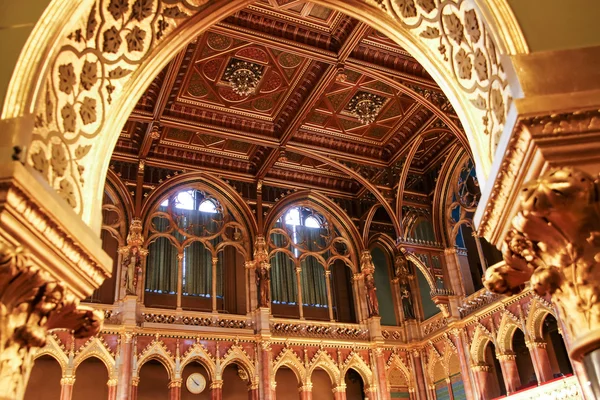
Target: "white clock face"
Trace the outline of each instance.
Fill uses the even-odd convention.
[[[203,375],[199,373],[193,373],[187,378],[186,382],[186,386],[189,392],[193,394],[199,394],[205,389],[206,385],[206,381]]]

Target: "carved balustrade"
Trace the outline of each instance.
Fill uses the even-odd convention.
[[[185,327],[207,327],[233,329],[252,329],[254,324],[252,320],[246,316],[238,315],[221,314],[217,315],[210,313],[187,311],[173,311],[160,309],[144,308],[141,313],[143,326],[150,326],[150,324],[154,324],[177,325],[177,329],[185,329]]]
[[[360,324],[341,323],[319,322],[313,321],[307,322],[292,321],[284,319],[275,319],[271,319],[270,328],[273,335],[297,336],[304,337],[318,337],[334,339],[369,340],[369,333],[366,325]]]

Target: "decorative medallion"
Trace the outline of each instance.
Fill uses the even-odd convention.
[[[223,77],[224,80],[230,83],[233,91],[240,96],[247,96],[255,92],[263,73],[264,67],[258,64],[253,63],[232,58],[226,68]]]
[[[381,110],[387,98],[368,92],[358,91],[351,99],[346,107],[346,111],[348,111],[353,115],[364,125],[373,123]]]

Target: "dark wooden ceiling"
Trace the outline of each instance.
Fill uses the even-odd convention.
[[[391,40],[366,25],[338,12],[307,2],[283,0],[261,0],[212,27],[191,43],[161,71],[139,101],[124,128],[114,151],[112,167],[129,184],[155,185],[172,171],[209,170],[225,178],[248,183],[262,180],[263,184],[282,188],[318,188],[330,195],[350,199],[365,196],[365,188],[338,165],[348,167],[373,183],[384,192],[393,192],[397,186],[409,151],[416,140],[422,140],[412,159],[406,182],[407,190],[427,196],[432,185],[423,183],[440,164],[450,146],[460,141],[460,125],[454,111],[437,85],[417,61]],[[237,96],[223,77],[225,68],[232,59],[249,61],[263,67],[263,74],[255,93],[248,96]],[[364,126],[347,109],[350,99],[359,91],[377,94],[386,100],[375,122]],[[140,160],[151,172],[146,173],[141,181],[135,177]]]

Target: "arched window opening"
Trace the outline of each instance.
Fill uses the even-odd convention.
[[[137,398],[142,399],[165,399],[169,398],[169,377],[167,369],[160,361],[152,359],[144,363],[139,370],[139,381],[137,387]]]
[[[197,389],[200,390],[204,386],[201,392],[196,394],[189,391],[186,386],[185,390],[181,390],[181,395],[180,400],[210,400],[212,397],[212,392],[210,388],[211,382],[207,369],[201,363],[193,361],[185,366],[181,374],[183,387],[187,382],[191,375],[193,380],[190,384],[198,385]]]
[[[493,343],[491,341],[486,345],[485,354],[485,362],[489,367],[488,377],[489,383],[487,386],[488,390],[489,398],[493,399],[497,397],[506,395],[507,392],[500,364],[496,354],[496,349]]]
[[[45,355],[36,359],[33,367],[31,371],[24,397],[24,400],[55,399],[60,399],[61,387],[60,383],[62,376],[61,366],[56,359],[49,355]]]
[[[247,399],[250,382],[250,378],[247,371],[234,363],[232,363],[227,365],[222,374],[223,385],[222,388],[222,399]]]
[[[397,321],[392,291],[391,280],[392,278],[390,264],[390,256],[379,247],[374,247],[371,251],[372,259],[375,269],[374,275],[377,299],[379,303],[380,316],[382,325],[394,326],[397,325]]]
[[[346,399],[358,399],[369,398],[365,392],[366,387],[361,375],[355,370],[351,368],[346,373],[344,377],[344,382],[346,386]]]
[[[352,265],[349,242],[340,234],[340,230],[324,215],[307,206],[295,206],[288,209],[270,228],[268,238],[269,254],[271,266],[271,293],[272,311],[274,315],[288,318],[299,317],[321,320],[354,320],[354,315],[350,315],[348,304],[352,302],[352,284],[348,278],[347,265]]]
[[[312,373],[311,377],[312,387],[312,395],[314,399],[325,400],[334,400],[333,385],[331,380],[328,374],[324,369],[316,368]]]
[[[72,394],[72,400],[104,400],[108,398],[108,388],[107,384],[109,378],[107,369],[104,363],[99,359],[95,357],[91,357],[84,360],[77,368],[75,372],[75,382]]]
[[[553,315],[548,313],[543,321],[542,332],[544,340],[547,344],[546,348],[551,367],[552,369],[553,377],[556,378],[567,375],[572,374],[573,370],[563,338],[559,331],[557,319]]]
[[[281,399],[300,400],[300,393],[298,389],[300,383],[295,373],[290,369],[282,365],[277,371],[275,376],[276,386],[276,394],[275,399]]]
[[[202,311],[225,311],[231,313],[245,313],[246,292],[244,262],[248,237],[246,230],[224,204],[211,194],[201,189],[191,188],[174,192],[160,202],[154,212],[149,215],[146,225],[146,231],[149,254],[147,258],[145,302],[146,306],[155,306],[180,307],[184,309]],[[181,286],[181,292],[177,293],[178,282]]]
[[[516,357],[516,363],[521,385],[520,389],[533,386],[537,386],[538,382],[529,350],[526,344],[525,336],[522,330],[517,328],[513,334],[512,343],[512,347]]]

